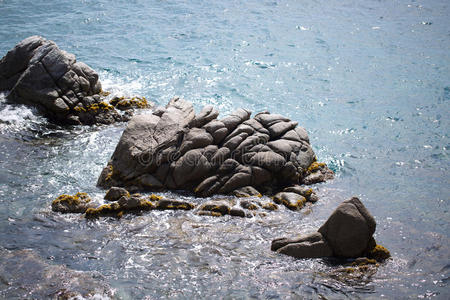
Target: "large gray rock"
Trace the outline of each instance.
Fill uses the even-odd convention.
[[[75,56],[62,50],[53,42],[39,36],[32,36],[20,42],[0,60],[0,90],[9,90],[7,98],[10,102],[23,104],[35,107],[43,114],[54,122],[64,124],[87,124],[102,123],[107,124],[128,119],[127,114],[121,114],[111,105],[103,101],[101,95],[102,89],[97,73],[87,65],[76,60]]]
[[[358,198],[354,197],[341,203],[322,226],[318,230],[328,242],[333,251],[335,256],[344,257],[357,257],[363,254],[367,249],[376,228],[376,224],[373,217]]]
[[[240,109],[221,119],[217,119],[218,113],[213,107],[207,106],[197,116],[191,103],[175,97],[163,108],[157,108],[153,114],[135,116],[129,122],[108,164],[99,177],[98,185],[104,187],[118,186],[127,187],[137,187],[144,190],[155,190],[168,189],[193,191],[200,196],[209,196],[215,194],[230,194],[239,189],[249,186],[256,189],[252,194],[267,193],[289,186],[301,184],[303,179],[317,169],[309,166],[316,164],[314,152],[309,144],[305,129],[298,130],[297,124],[284,117],[267,113],[258,114],[255,118],[250,118],[251,112]],[[292,195],[305,201],[302,195],[294,194]]]
[[[375,232],[376,224],[374,219],[358,198],[354,197],[341,203],[331,215],[324,225],[320,227],[318,231],[309,235],[295,239],[283,238],[276,239],[272,241],[272,250],[298,258],[310,258],[334,256],[348,258],[354,258],[362,256],[371,256],[371,253],[375,250],[383,247],[377,246],[372,236]]]

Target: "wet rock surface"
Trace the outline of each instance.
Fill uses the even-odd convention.
[[[30,250],[8,250],[0,247],[0,298],[5,299],[108,299],[114,296],[110,287],[102,278],[100,274],[96,273],[77,271],[73,270],[61,265],[57,265],[43,259]]]
[[[260,113],[251,118],[251,112],[241,108],[221,119],[217,119],[219,113],[211,106],[204,107],[200,113],[196,114],[191,103],[176,97],[164,107],[157,108],[152,114],[135,116],[129,122],[110,160],[98,179],[98,185],[107,188],[112,186],[131,187],[152,191],[165,190],[184,190],[194,192],[197,196],[204,197],[216,194],[232,194],[242,197],[263,194],[271,194],[284,188],[303,184],[305,180],[309,183],[317,183],[332,177],[332,172],[322,163],[317,163],[306,131],[295,122],[283,116],[266,112]]]
[[[81,124],[109,124],[120,121],[127,121],[130,117],[130,112],[122,113],[118,110],[128,110],[132,108],[144,108],[150,106],[145,98],[113,98],[109,104],[106,100],[107,93],[103,92],[97,73],[83,62],[77,62],[75,55],[60,49],[54,42],[39,36],[32,36],[20,42],[0,60],[0,91],[9,91],[7,98],[8,102],[23,104],[37,108],[42,114],[55,123],[76,125]]]
[[[358,198],[354,197],[341,203],[317,232],[294,239],[286,238],[273,239],[271,248],[272,250],[298,258],[337,257],[348,258],[367,257],[381,261],[387,259],[390,255],[386,248],[376,244],[375,239],[371,236],[375,233],[376,224],[373,217]]]

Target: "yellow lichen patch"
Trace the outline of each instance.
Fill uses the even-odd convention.
[[[131,108],[146,108],[150,107],[146,98],[144,97],[134,97],[130,98],[120,97],[114,97],[110,102],[110,104],[116,107],[117,109],[124,110]]]
[[[359,259],[353,262],[352,265],[353,266],[361,266],[370,265],[368,264],[376,265],[377,263],[378,262],[374,259],[362,258],[364,259]]]
[[[153,195],[149,196],[149,200],[154,201],[158,201],[162,199],[163,199],[163,197],[158,195],[152,194]]]
[[[99,93],[100,96],[105,97],[109,96],[111,93],[110,92],[101,90]]]
[[[60,203],[64,203],[71,206],[77,205],[81,203],[82,202],[87,203],[91,201],[92,200],[88,197],[87,193],[81,193],[79,192],[72,196],[71,195],[63,194],[58,197],[52,202],[52,206],[57,204]]]
[[[142,199],[140,202],[139,207],[140,209],[145,210],[150,210],[155,208],[155,205],[151,202],[147,200]]]
[[[303,196],[308,197],[309,197],[313,194],[313,190],[310,188],[305,191]]]
[[[223,215],[219,212],[213,211],[199,211],[197,214],[201,216],[207,216],[220,217]]]
[[[275,203],[267,202],[268,203],[264,203],[262,206],[262,208],[270,211],[273,211],[278,209],[278,207]]]
[[[118,213],[121,209],[119,204],[117,203],[111,203],[113,204],[108,204],[102,205],[96,208],[88,208],[85,213],[85,218],[90,219],[97,218],[101,216],[104,216]]]
[[[264,196],[260,193],[259,192],[256,196],[260,198],[262,198]]]
[[[384,247],[380,245],[376,245],[373,249],[369,251],[368,256],[368,257],[376,260],[377,261],[382,262],[387,259],[391,256],[389,251]]]
[[[91,105],[86,108],[87,111],[92,111],[97,112],[99,110],[110,110],[115,108],[111,105],[103,101],[102,102],[96,103]]]
[[[80,112],[86,112],[86,109],[84,107],[80,106],[76,106],[74,109],[75,111]]]
[[[312,173],[320,169],[321,168],[326,166],[326,164],[324,163],[319,163],[315,161],[308,167],[307,172]]]
[[[161,197],[162,199],[159,200],[156,205],[156,208],[160,210],[189,210],[194,208],[194,205],[191,203],[179,200],[177,200],[165,199]]]
[[[350,274],[350,273],[354,273],[356,270],[356,269],[352,267],[348,267],[348,268],[343,269],[343,271]]]
[[[282,203],[289,209],[292,210],[300,210],[304,205],[306,201],[302,200],[304,199],[297,200],[297,202],[293,203],[289,201],[283,199]]]
[[[246,207],[246,209],[251,210],[258,210],[259,208],[256,204],[252,203],[248,204]]]
[[[113,175],[113,166],[109,164],[107,167],[109,169],[107,175],[105,177],[105,182],[106,182],[110,181]]]

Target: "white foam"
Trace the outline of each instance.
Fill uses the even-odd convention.
[[[28,107],[24,105],[13,105],[6,103],[6,93],[0,93],[0,132],[4,133],[3,132],[11,130],[22,130],[30,127],[37,123],[39,124],[43,124],[47,122],[46,119],[38,115],[35,109]]]
[[[131,96],[141,95],[144,89],[145,85],[145,78],[141,76],[137,78],[132,78],[128,76],[119,78],[107,72],[100,72],[100,80],[102,84],[103,90],[107,91],[111,93],[111,97],[118,96],[133,97]]]

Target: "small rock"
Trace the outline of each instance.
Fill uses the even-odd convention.
[[[245,209],[250,210],[258,210],[261,206],[261,205],[258,201],[248,200],[243,200],[240,202],[240,206]]]
[[[251,186],[247,186],[234,190],[232,194],[237,197],[252,197],[250,196],[262,197],[261,193],[253,187]]]
[[[124,196],[126,197],[130,197],[130,194],[126,189],[118,187],[111,187],[107,192],[105,196],[104,197],[105,200],[112,201],[116,201],[120,199],[120,198]]]
[[[67,213],[84,213],[89,207],[91,200],[87,194],[80,192],[72,196],[64,194],[53,200],[52,205],[52,210],[56,212]]]
[[[304,197],[305,197],[308,202],[312,202],[314,203],[318,201],[318,198],[316,194],[313,190],[312,188],[304,186],[297,185],[293,185],[295,186],[288,187],[283,190],[283,192],[292,192],[300,195]]]
[[[230,215],[232,216],[245,217],[246,215],[245,211],[242,209],[238,207],[232,207],[229,212]]]
[[[195,207],[192,203],[185,201],[181,200],[165,199],[160,199],[157,203],[156,208],[160,210],[170,210],[168,209],[175,210],[190,210],[194,208]]]
[[[274,203],[270,202],[265,202],[263,203],[262,204],[262,208],[266,210],[271,211],[278,210],[278,205]]]
[[[273,197],[274,202],[278,204],[282,204],[286,207],[291,210],[300,210],[304,205],[306,201],[306,198],[296,193],[290,192],[280,192]]]
[[[223,200],[212,200],[214,201],[209,201],[204,203],[199,207],[199,211],[208,211],[212,212],[219,213],[223,215],[229,214],[231,209],[229,204],[227,201]]]

